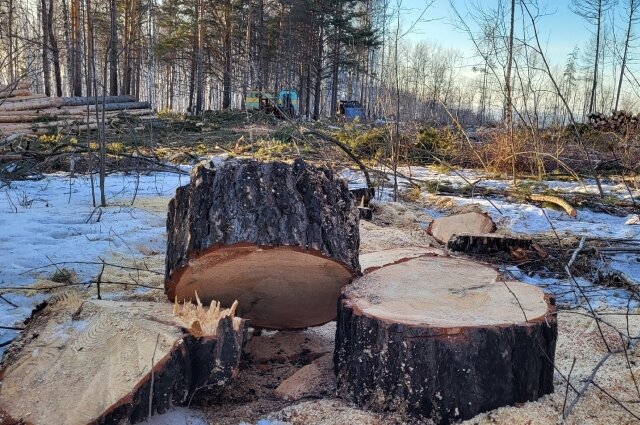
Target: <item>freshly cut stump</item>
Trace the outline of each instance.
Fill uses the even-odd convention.
[[[165,286],[169,299],[181,301],[193,299],[196,293],[205,303],[215,298],[227,307],[235,300],[239,301],[239,316],[250,320],[253,326],[274,329],[293,329],[322,324],[335,319],[336,303],[342,288],[359,274],[359,212],[354,198],[349,192],[346,182],[337,178],[330,170],[311,166],[299,159],[289,165],[281,162],[263,163],[252,160],[230,160],[220,167],[198,166],[193,172],[190,184],[179,188],[169,206]]]
[[[344,290],[339,302],[334,360],[339,394],[362,407],[380,411],[397,411],[408,416],[431,419],[440,424],[471,418],[479,413],[514,403],[530,401],[553,391],[553,363],[557,334],[554,299],[536,287],[513,281],[501,281],[496,271],[486,265],[453,257],[424,256],[381,268],[357,279]]]
[[[486,213],[471,212],[469,213],[459,214],[446,217],[438,218],[432,221],[427,228],[427,232],[435,238],[440,243],[446,244],[454,234],[468,233],[481,234],[492,233],[496,231],[496,226],[490,216]]]
[[[14,345],[3,360],[2,381],[0,392],[0,424],[25,423],[36,425],[69,425],[133,423],[143,420],[151,414],[162,413],[175,404],[187,403],[194,392],[206,386],[213,387],[227,384],[237,373],[244,339],[245,323],[242,319],[212,313],[201,308],[199,313],[194,308],[176,316],[170,303],[99,301],[86,301],[72,296],[47,307],[32,317],[19,343]]]

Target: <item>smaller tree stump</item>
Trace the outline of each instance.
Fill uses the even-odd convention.
[[[519,248],[527,250],[531,248],[532,244],[532,240],[528,238],[499,234],[491,233],[489,234],[456,234],[451,237],[447,244],[447,249],[454,252],[463,252],[469,254],[490,254],[498,252],[509,252],[514,249]]]
[[[451,216],[438,218],[432,221],[427,228],[427,232],[435,238],[440,243],[446,244],[454,234],[465,233],[492,233],[496,231],[496,226],[490,216],[486,213],[471,212],[469,213],[459,214]]]
[[[84,300],[73,294],[51,303],[33,316],[22,336],[11,348],[3,360],[0,400],[0,424],[69,425],[137,423],[154,414],[166,412],[173,405],[187,403],[196,391],[205,387],[211,388],[229,383],[237,374],[245,336],[245,321],[233,316],[233,310],[206,309],[188,304],[182,309],[169,303]]]
[[[362,407],[380,411],[394,411],[422,419],[428,418],[439,424],[468,419],[482,412],[519,402],[531,401],[553,391],[553,363],[557,334],[554,298],[546,295],[537,287],[517,282],[501,282],[496,271],[485,265],[454,257],[422,256],[374,270],[357,279],[345,289],[339,302],[334,360],[339,394]]]

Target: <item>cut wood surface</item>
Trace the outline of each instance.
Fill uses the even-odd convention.
[[[413,258],[432,255],[446,255],[445,251],[431,247],[413,246],[415,247],[407,247],[395,248],[379,251],[363,254],[360,255],[360,263],[363,274],[371,272],[381,267],[402,262],[407,261]]]
[[[244,336],[244,321],[225,312],[201,309],[199,316],[195,308],[174,312],[171,303],[100,301],[86,301],[72,296],[45,308],[32,318],[21,342],[4,359],[0,397],[0,423],[27,423],[37,425],[82,425],[90,423],[134,423],[147,417],[151,413],[162,413],[172,405],[185,403],[197,389],[207,385],[222,385],[230,381],[237,372]],[[184,328],[207,329],[208,333],[186,333]]]
[[[496,229],[496,225],[488,214],[484,213],[470,212],[446,217],[438,218],[432,221],[426,231],[435,238],[440,243],[446,244],[454,234],[463,233],[493,233]]]
[[[276,329],[293,329],[322,324],[336,318],[335,305],[341,289],[359,273],[359,212],[345,182],[339,179],[329,169],[317,168],[297,159],[293,164],[279,163],[261,163],[254,160],[230,160],[215,169],[203,164],[195,168],[189,185],[179,188],[170,204],[167,223],[168,239],[165,280],[165,288],[170,299],[180,301],[193,299],[196,293],[205,301],[216,299],[227,305],[237,299],[239,303],[239,315],[250,320],[253,326]]]
[[[380,411],[392,410],[408,416],[428,418],[439,424],[468,419],[479,413],[506,405],[534,400],[553,391],[553,362],[557,333],[554,300],[537,287],[513,281],[500,281],[497,271],[485,265],[456,257],[422,256],[375,270],[357,279],[343,291],[338,308],[335,360],[339,394],[360,406]]]
[[[532,240],[528,238],[501,234],[491,233],[489,234],[456,234],[451,237],[447,243],[447,247],[450,251],[467,253],[472,254],[489,254],[499,252],[509,252],[515,248],[530,249],[532,245]]]

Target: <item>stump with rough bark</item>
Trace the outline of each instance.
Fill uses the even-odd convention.
[[[534,400],[553,391],[553,363],[557,333],[554,300],[536,287],[518,282],[500,280],[496,271],[485,265],[455,257],[423,256],[377,269],[357,279],[344,290],[338,305],[336,344],[334,359],[339,394],[362,407],[380,411],[397,411],[408,416],[432,420],[440,424],[471,418],[479,413],[502,406]]]
[[[196,391],[229,383],[237,375],[245,334],[245,321],[233,317],[233,312],[197,307],[174,308],[170,303],[102,301],[85,301],[80,297],[71,295],[47,306],[31,318],[28,326],[20,340],[12,346],[3,361],[0,395],[0,424],[68,425],[136,423],[152,415],[166,412],[173,404],[187,404]]]
[[[523,237],[500,234],[491,233],[489,234],[455,234],[447,241],[447,249],[454,252],[462,252],[470,254],[480,254],[485,255],[500,252],[509,252],[518,248],[527,250],[531,248],[532,244],[532,239]]]
[[[167,223],[168,243],[166,262],[165,287],[170,300],[192,300],[196,293],[205,303],[214,298],[229,306],[234,300],[239,300],[239,315],[250,320],[253,326],[275,329],[293,329],[322,324],[334,319],[336,314],[335,306],[342,287],[349,283],[360,271],[358,256],[359,249],[358,208],[344,181],[339,179],[328,169],[314,167],[300,160],[290,164],[278,162],[263,163],[252,160],[230,160],[219,167],[199,166],[193,171],[190,185],[179,188],[170,204]]]

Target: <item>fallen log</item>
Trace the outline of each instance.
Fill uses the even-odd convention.
[[[292,165],[279,162],[263,163],[252,160],[231,160],[218,168],[202,165],[195,168],[189,185],[179,188],[169,205],[167,225],[168,239],[166,259],[165,288],[169,298],[180,302],[192,299],[196,292],[205,301],[216,299],[227,305],[237,299],[240,304],[239,314],[259,327],[275,329],[296,329],[325,323],[335,318],[337,301],[341,288],[360,272],[358,257],[359,245],[359,212],[345,182],[339,179],[329,169],[313,167],[298,159]]]
[[[237,373],[245,332],[245,321],[233,317],[233,312],[199,307],[176,311],[170,303],[104,301],[84,301],[79,297],[70,296],[47,307],[32,317],[20,343],[15,343],[4,359],[0,397],[0,423],[27,423],[35,425],[84,425],[88,423],[136,423],[153,414],[164,412],[174,404],[186,404],[195,391],[205,386],[216,387],[229,382]]]
[[[17,97],[25,96],[29,96],[31,94],[29,90],[27,89],[17,89],[9,91],[9,90],[0,93],[0,101],[2,101],[2,99],[9,99]]]
[[[447,249],[456,252],[462,252],[470,254],[490,254],[498,252],[509,252],[514,249],[519,248],[527,250],[531,248],[532,244],[532,240],[528,238],[492,233],[494,234],[456,234],[451,237],[447,244]]]
[[[4,93],[6,92],[10,92],[16,90],[20,90],[29,89],[30,86],[29,83],[23,82],[15,82],[5,85],[0,85],[0,95],[6,94]]]
[[[0,111],[26,111],[50,108],[56,108],[61,106],[62,102],[60,98],[42,98],[40,99],[34,99],[29,101],[19,102],[7,102],[0,104]]]
[[[40,99],[47,98],[49,97],[44,94],[31,94],[27,95],[16,97],[5,98],[4,101],[6,103],[17,103],[24,102],[36,99]]]
[[[553,363],[557,334],[554,298],[545,294],[537,287],[517,282],[500,282],[496,271],[485,265],[455,257],[424,256],[384,267],[364,275],[345,288],[339,302],[334,360],[338,394],[359,406],[377,411],[395,411],[407,416],[442,424],[471,418],[479,413],[507,405],[534,400],[553,391]]]
[[[119,95],[114,96],[107,96],[87,97],[83,96],[79,97],[61,97],[61,106],[82,106],[100,104],[115,104],[132,103],[136,102],[135,97],[127,95]]]
[[[41,123],[53,121],[79,119],[83,119],[87,118],[86,108],[84,111],[72,111],[66,110],[62,111],[58,110],[53,114],[20,114],[10,115],[0,114],[0,125],[14,123],[32,123],[34,122]],[[128,110],[117,110],[105,112],[105,116],[111,118],[121,116],[134,116],[153,115],[156,113],[151,109],[132,109]],[[95,110],[91,110],[88,115],[91,118],[95,118]],[[103,113],[99,112],[100,119]]]
[[[531,201],[540,202],[544,202],[553,204],[558,206],[564,209],[567,214],[571,217],[577,217],[577,210],[573,206],[563,199],[558,196],[537,194],[532,194],[527,196]]]
[[[435,238],[440,243],[446,244],[454,234],[461,233],[478,233],[482,234],[495,232],[496,228],[495,224],[489,215],[485,213],[469,212],[471,213],[458,214],[451,216],[439,218],[432,221],[427,228],[427,232]]]

